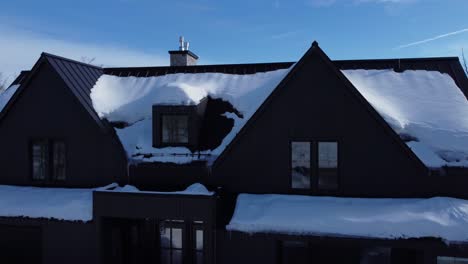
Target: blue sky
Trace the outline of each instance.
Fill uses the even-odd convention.
[[[289,1],[282,0],[236,1],[185,0],[165,1],[145,0],[53,1],[17,0],[0,2],[0,71],[12,76],[23,68],[30,68],[42,51],[78,59],[82,57],[96,58],[95,63],[113,66],[168,65],[168,49],[178,49],[178,35],[184,35],[191,44],[191,50],[201,57],[200,64],[294,61],[300,57],[315,39],[332,59],[385,58],[432,56],[460,56],[462,46],[468,51],[468,1],[464,0],[311,0]]]

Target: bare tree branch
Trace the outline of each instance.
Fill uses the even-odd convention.
[[[5,76],[4,78],[4,76],[0,71],[0,92],[4,91],[7,87],[7,80]]]
[[[95,57],[91,58],[86,56],[82,56],[80,60],[84,63],[88,64],[92,64],[95,60],[96,59]]]
[[[468,68],[467,63],[464,52],[464,50],[462,47],[462,57],[464,69],[466,74],[468,75]]]

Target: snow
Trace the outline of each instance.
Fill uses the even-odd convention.
[[[378,199],[321,197],[290,195],[266,194],[268,195],[239,194],[235,211],[230,223],[226,226],[227,230],[249,233],[273,233],[295,235],[339,236],[391,239],[433,237],[440,238],[448,242],[468,242],[468,200],[440,197],[425,199]]]
[[[93,189],[54,188],[34,187],[24,187],[4,185],[0,185],[0,216],[7,217],[19,217],[44,218],[73,221],[88,221],[92,220],[93,213],[92,206],[92,194],[94,190],[103,190],[117,186],[115,183],[104,187]]]
[[[210,192],[205,186],[199,183],[194,183],[186,188],[186,189],[182,191],[166,192],[143,191],[140,191],[137,187],[130,185],[126,185],[123,187],[117,187],[114,189],[109,191],[123,192],[140,193],[160,194],[177,195],[200,195],[211,196],[215,193],[214,192]]]
[[[408,70],[400,73],[389,70],[347,70],[341,71],[399,135],[410,135],[417,140],[408,143],[409,146],[428,167],[455,166],[463,166],[468,167],[468,101],[450,75],[441,73],[437,71],[413,70]]]
[[[209,95],[213,98],[219,98],[230,102],[236,109],[242,113],[243,119],[231,113],[225,113],[227,117],[234,119],[234,126],[232,130],[224,139],[220,146],[210,151],[201,152],[201,158],[206,159],[219,155],[253,114],[290,70],[288,68],[274,71],[243,75],[215,73],[186,73],[171,74],[154,77],[120,77],[108,75],[102,75],[90,92],[94,108],[101,118],[105,118],[114,122],[125,122],[131,125],[125,128],[116,130],[130,160],[137,161],[158,161],[163,162],[186,163],[200,159],[198,155],[193,155],[189,149],[182,147],[152,148],[152,106],[156,104],[169,105],[189,105],[198,104],[200,100]],[[140,154],[152,154],[152,157],[144,157]]]
[[[120,77],[108,75],[102,75],[90,92],[94,108],[101,118],[105,118],[111,121],[129,123],[127,127],[115,130],[123,145],[131,162],[156,162],[190,163],[195,160],[215,160],[294,65],[288,69],[245,75],[210,73],[171,74],[155,77]],[[407,144],[429,168],[439,168],[443,166],[461,166],[468,167],[468,101],[450,76],[436,71],[414,70],[399,72],[389,70],[346,70],[342,71],[360,92],[400,136],[413,138]],[[234,120],[234,128],[214,150],[192,153],[188,148],[180,147],[152,148],[152,106],[156,104],[189,105],[197,104],[208,95],[228,101],[243,114],[243,119],[230,112],[224,115]]]
[[[0,93],[0,113],[6,105],[17,90],[18,89],[20,85],[12,85],[4,91]]]
[[[147,192],[138,190],[135,186],[127,185],[120,188],[117,183],[113,183],[104,187],[84,189],[74,188],[58,188],[30,187],[3,185],[0,185],[0,217],[18,217],[41,218],[62,220],[69,221],[81,221],[85,222],[93,220],[93,191],[118,192],[128,192],[141,193],[164,194],[203,195],[210,196],[215,193],[207,190],[206,187],[199,183],[192,184],[183,191],[169,192]]]

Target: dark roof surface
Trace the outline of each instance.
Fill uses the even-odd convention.
[[[124,77],[130,76],[141,77],[161,76],[162,75],[178,73],[208,73],[206,72],[215,73],[238,74],[253,74],[259,72],[264,72],[288,68],[295,62],[280,62],[278,63],[262,63],[240,64],[230,64],[208,65],[180,66],[145,67],[134,67],[112,68],[104,68],[104,73],[106,74]]]
[[[19,75],[17,77],[11,84],[12,85],[16,85],[20,84],[25,81],[27,77],[30,72],[31,71],[21,71]]]
[[[91,98],[90,96],[91,90],[103,72],[102,68],[88,64],[72,60],[43,52],[42,56],[47,60],[60,76],[75,95],[79,101],[101,128],[106,128],[107,126],[99,117],[93,107]]]
[[[434,58],[415,58],[393,59],[376,59],[354,60],[336,60],[332,61],[340,70],[363,69],[394,69],[395,71],[414,70],[420,70],[437,71],[448,74],[453,78],[457,85],[462,91],[468,100],[468,80],[459,61],[458,57],[438,57]],[[203,73],[208,72],[215,73],[238,74],[253,74],[259,72],[263,72],[284,69],[291,67],[295,62],[276,62],[272,63],[227,64],[211,65],[181,66],[141,67],[128,67],[104,68],[104,74],[113,75],[123,77],[131,76],[140,77],[146,77],[159,76],[167,74],[182,73]]]

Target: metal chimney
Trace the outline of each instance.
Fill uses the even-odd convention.
[[[189,50],[189,42],[184,40],[184,36],[180,36],[179,39],[179,50],[175,50],[169,51],[170,57],[170,66],[187,66],[196,65],[199,57]]]

